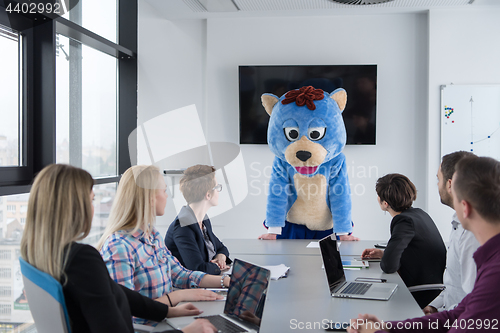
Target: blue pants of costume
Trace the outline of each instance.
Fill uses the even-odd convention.
[[[281,235],[277,235],[277,239],[321,239],[333,233],[333,228],[323,231],[316,231],[308,229],[305,225],[300,225],[292,223],[285,221],[285,226],[282,228]],[[264,221],[264,226],[266,226]]]

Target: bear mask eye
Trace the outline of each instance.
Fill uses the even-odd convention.
[[[315,127],[313,128],[309,128],[308,131],[308,136],[310,140],[315,141],[321,140],[325,135],[326,133],[326,128],[324,127]]]
[[[292,142],[298,140],[299,136],[299,128],[297,127],[285,127],[284,130],[285,137],[286,137],[288,141]]]

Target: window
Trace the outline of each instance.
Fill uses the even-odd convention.
[[[11,250],[0,250],[0,260],[10,260],[11,258]]]
[[[2,65],[2,78],[0,81],[0,99],[2,106],[0,109],[0,140],[0,167],[11,166],[20,166],[23,164],[22,157],[23,142],[19,139],[22,134],[21,126],[22,122],[22,106],[20,93],[22,84],[21,74],[23,70],[21,58],[22,54],[22,38],[19,32],[0,24],[0,62]]]
[[[56,162],[69,164],[80,167],[90,172],[93,177],[117,176],[117,106],[116,102],[117,88],[117,59],[59,34],[57,35],[56,80]]]
[[[4,268],[0,268],[0,278],[5,279],[10,279],[11,277],[11,268],[7,268],[3,267]]]
[[[11,304],[0,303],[0,316],[6,316],[11,315],[11,310],[12,312],[11,305]]]
[[[9,286],[0,286],[0,297],[11,296],[11,287]]]
[[[0,329],[22,322],[24,332],[34,327],[23,292],[23,288],[18,261],[20,242],[25,224],[30,187],[36,174],[47,165],[58,162],[69,163],[83,168],[90,172],[95,180],[95,213],[91,233],[83,242],[95,244],[101,236],[108,217],[119,177],[130,165],[128,146],[128,137],[137,125],[137,2],[125,0],[82,0],[64,17],[35,22],[35,18],[21,13],[0,16],[0,59],[3,65],[0,76],[0,210],[0,259],[3,266],[0,270],[0,296],[5,303],[0,305]],[[6,5],[0,0],[0,11],[4,12]],[[18,310],[23,310],[22,317]]]
[[[75,1],[77,5],[64,17],[42,23],[29,15],[21,13],[0,16],[1,33],[0,38],[0,60],[13,66],[5,66],[2,70],[2,80],[11,90],[0,89],[0,100],[4,101],[6,96],[10,98],[9,107],[0,109],[0,117],[16,124],[0,123],[0,195],[28,192],[34,177],[44,166],[58,162],[68,163],[84,168],[94,176],[97,184],[116,182],[120,176],[130,165],[128,146],[128,137],[137,125],[137,2],[123,0],[87,1]],[[4,79],[4,68],[9,68],[8,79]],[[0,1],[0,10],[5,10],[5,4]]]
[[[117,0],[108,0],[104,1],[100,0],[80,0],[74,8],[63,16],[65,18],[115,43],[117,40]]]

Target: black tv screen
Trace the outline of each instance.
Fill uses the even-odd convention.
[[[361,144],[374,145],[376,141],[376,111],[377,65],[299,65],[287,66],[239,66],[239,101],[240,123],[240,144],[267,144],[267,130],[269,117],[261,103],[261,95],[265,93],[271,93],[279,97],[288,91],[306,86],[312,86],[330,93],[338,88],[344,88],[347,92],[347,105],[342,115],[345,123],[347,134],[347,144]]]

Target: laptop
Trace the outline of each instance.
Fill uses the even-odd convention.
[[[351,298],[388,301],[397,288],[397,284],[391,283],[371,283],[352,281],[346,281],[345,275],[340,254],[334,234],[333,234],[320,240],[319,243],[322,257],[329,286],[331,295],[332,297]]]
[[[271,277],[270,271],[264,268],[244,261],[239,259],[234,259],[232,273],[229,288],[228,287],[224,310],[224,314],[209,316],[201,316],[196,318],[203,318],[208,320],[222,333],[259,332],[264,305]]]

